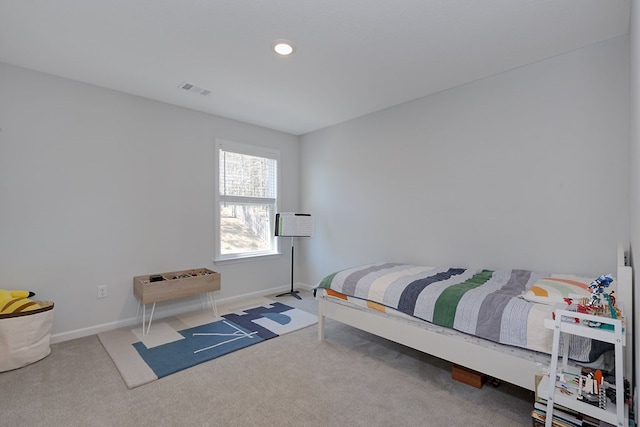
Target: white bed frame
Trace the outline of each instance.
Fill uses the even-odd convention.
[[[318,339],[322,341],[325,335],[325,319],[332,319],[423,352],[532,391],[535,389],[535,375],[540,373],[542,366],[534,360],[526,359],[478,345],[450,334],[447,335],[423,328],[415,322],[398,319],[376,312],[348,306],[325,297],[318,297],[318,305]],[[632,268],[626,265],[624,249],[620,244],[618,248],[615,298],[623,303],[623,314],[626,320],[625,332],[626,338],[625,357],[625,378],[633,382],[633,313]]]

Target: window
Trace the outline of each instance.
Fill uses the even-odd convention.
[[[278,253],[272,224],[276,212],[278,180],[278,152],[256,147],[219,140],[217,144],[218,166],[217,219],[216,260],[226,260],[274,254]]]

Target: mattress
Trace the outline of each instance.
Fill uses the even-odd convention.
[[[373,310],[406,320],[425,322],[443,333],[455,332],[463,334],[464,339],[473,339],[484,345],[500,345],[502,349],[519,349],[531,351],[526,357],[551,353],[553,331],[544,327],[544,319],[550,319],[555,308],[565,308],[573,299],[589,297],[591,293],[589,288],[592,278],[573,275],[541,273],[524,270],[498,270],[430,267],[396,263],[374,263],[342,270],[328,275],[316,287],[325,291],[328,297],[340,300],[359,308]],[[612,349],[610,345],[582,337],[569,336],[569,359],[585,363],[597,361],[603,353]]]

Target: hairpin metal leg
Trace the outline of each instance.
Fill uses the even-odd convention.
[[[213,292],[208,292],[206,296],[210,303],[214,314],[214,317],[219,317],[217,308]]]
[[[149,333],[155,308],[156,304],[155,301],[152,306],[152,308],[148,323],[145,324],[146,320],[146,304],[143,304],[142,325],[142,335],[146,337]]]

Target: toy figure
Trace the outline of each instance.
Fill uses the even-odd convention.
[[[601,275],[590,284],[589,287],[592,291],[591,299],[588,305],[595,308],[601,308],[605,305],[603,302],[603,295],[604,289],[608,288],[613,281],[612,275]]]
[[[41,307],[39,304],[29,299],[31,297],[35,295],[34,292],[18,290],[8,290],[0,289],[0,314],[4,314],[28,311],[35,310]]]

